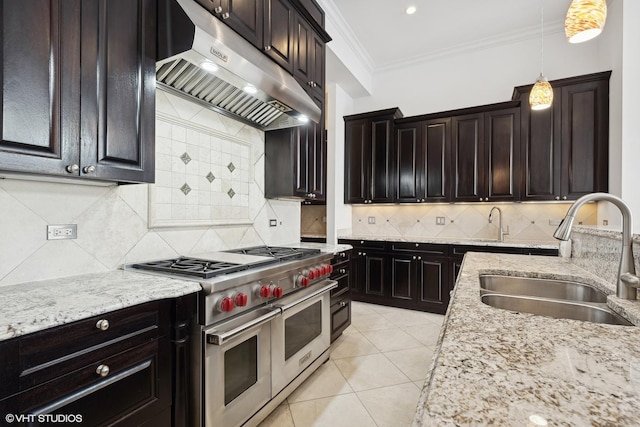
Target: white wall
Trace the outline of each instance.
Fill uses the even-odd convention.
[[[506,101],[510,100],[515,86],[525,85],[534,83],[540,71],[540,38],[532,38],[523,41],[460,53],[453,56],[437,58],[424,63],[386,70],[374,74],[374,88],[372,96],[355,99],[355,113],[399,106],[405,116],[411,116]],[[564,38],[564,32],[557,32],[545,35],[544,64],[544,75],[550,80],[606,70],[597,55],[598,44],[569,45]]]

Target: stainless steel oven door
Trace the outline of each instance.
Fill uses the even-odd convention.
[[[302,372],[330,346],[330,290],[338,286],[336,281],[325,280],[317,285],[297,292],[278,302],[278,306],[283,310],[282,316],[272,323],[272,392],[274,396]]]
[[[238,318],[213,326],[204,331],[204,394],[202,404],[206,427],[220,426],[231,427],[240,425],[271,399],[271,332],[274,321],[281,313],[280,309],[263,308],[243,315]]]

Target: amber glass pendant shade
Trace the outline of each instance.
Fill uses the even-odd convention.
[[[544,76],[540,74],[530,93],[529,99],[529,103],[532,110],[542,110],[550,107],[553,101],[553,90],[550,84]]]
[[[599,35],[602,31],[605,24],[607,13],[606,0],[573,0],[567,12],[565,22],[565,33],[567,40],[571,43],[580,43],[591,39]]]

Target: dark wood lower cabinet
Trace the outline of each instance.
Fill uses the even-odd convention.
[[[331,342],[335,341],[351,323],[351,283],[352,279],[351,268],[351,251],[348,250],[340,252],[334,256],[331,262],[333,269],[330,278],[338,282],[338,286],[331,291],[330,307],[331,319]]]
[[[191,425],[188,418],[188,387],[182,382],[189,365],[188,343],[188,333],[174,333],[193,318],[193,295],[178,299],[150,302],[23,336],[0,343],[0,362],[3,362],[2,389],[0,396],[0,414],[30,415],[22,421],[18,419],[12,425],[24,426],[67,425],[79,424],[94,426],[112,425],[116,426],[170,426]],[[181,316],[180,322],[175,322],[177,313]]]
[[[443,314],[446,312],[450,298],[450,293],[454,287],[465,253],[469,251],[480,252],[558,256],[558,249],[544,249],[496,246],[460,246],[441,244],[351,240],[341,238],[338,242],[353,245],[351,265],[352,276],[351,287],[352,300]]]

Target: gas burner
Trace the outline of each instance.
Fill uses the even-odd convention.
[[[304,259],[318,254],[321,252],[319,249],[301,248],[266,246],[258,246],[254,247],[225,251],[231,253],[235,253],[258,256],[269,257],[282,261],[287,261],[291,260]]]
[[[178,257],[178,258],[133,264],[132,267],[152,271],[183,275],[195,277],[203,279],[207,279],[221,275],[233,273],[258,267],[275,262],[274,260],[261,261],[248,264],[242,264],[202,259],[186,257]]]

